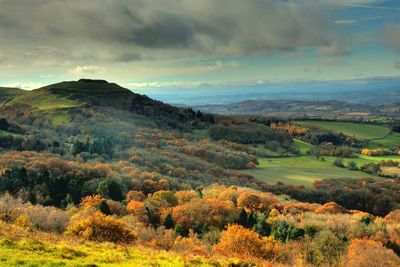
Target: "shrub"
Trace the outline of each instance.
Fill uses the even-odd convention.
[[[336,214],[340,213],[342,214],[346,214],[350,213],[348,210],[334,202],[330,202],[321,206],[315,210],[315,213],[322,214]]]
[[[214,246],[215,251],[219,253],[230,257],[247,258],[252,258],[254,257],[268,259],[273,257],[274,253],[274,243],[269,239],[261,239],[257,233],[243,227],[239,225],[229,225],[226,230],[222,232],[220,242]]]
[[[384,247],[380,242],[364,239],[353,239],[350,244],[348,248],[348,259],[347,266],[352,267],[377,267],[381,266],[390,267],[400,266],[400,258],[391,250]]]
[[[240,194],[237,200],[237,203],[238,207],[244,208],[247,212],[255,211],[255,210],[259,211],[263,211],[268,210],[269,206],[269,204],[266,200],[259,196],[253,193],[249,192],[245,192],[241,194]]]
[[[337,266],[344,252],[345,245],[343,241],[338,238],[334,233],[328,230],[317,233],[311,245],[311,253],[310,257],[313,264],[319,265]]]
[[[237,220],[238,211],[237,210],[232,202],[233,201],[223,201],[213,198],[201,198],[199,199],[194,199],[191,201],[181,205],[177,206],[172,209],[172,214],[175,222],[185,229],[194,228],[195,224],[199,223],[203,225],[207,224],[207,225],[221,228],[230,223],[232,223]]]
[[[76,222],[67,228],[67,234],[75,235],[85,240],[89,240],[99,242],[130,242],[136,239],[136,233],[129,229],[127,225],[115,218],[111,216],[107,216],[100,212],[97,212],[92,215],[80,221]]]
[[[343,161],[344,160],[340,158],[336,158],[333,164],[338,167],[342,167],[341,168],[345,167]]]
[[[130,201],[127,206],[127,212],[131,214],[138,218],[140,222],[147,223],[148,221],[147,211],[144,203],[137,201]]]

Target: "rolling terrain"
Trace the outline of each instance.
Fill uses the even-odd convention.
[[[397,249],[397,222],[392,220],[400,206],[397,172],[399,156],[394,155],[395,150],[381,150],[391,155],[362,155],[361,149],[398,147],[397,135],[389,133],[389,125],[336,121],[292,120],[262,116],[215,115],[169,105],[105,81],[83,79],[78,81],[62,82],[12,96],[0,106],[0,243],[0,266],[275,266],[293,266],[302,257],[304,241],[311,249],[306,256],[309,265],[321,266],[332,261],[321,254],[326,252],[325,239],[335,243],[334,253],[341,252],[336,262],[349,260],[353,249],[367,233]],[[273,103],[275,109],[290,109],[299,113],[303,104],[295,101]],[[386,261],[398,261],[391,249],[379,246],[387,254]],[[307,109],[318,110],[324,107],[308,101]],[[339,222],[342,228],[337,228],[332,222]]]

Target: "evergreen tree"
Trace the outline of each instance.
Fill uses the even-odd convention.
[[[238,224],[243,226],[246,227],[247,225],[247,221],[248,215],[244,208],[242,208],[241,212],[240,212],[238,220]]]
[[[98,186],[96,191],[98,191],[96,192],[105,198],[108,198],[109,194],[109,186],[108,181],[103,181],[99,182]]]
[[[111,215],[111,212],[109,207],[106,201],[107,200],[102,200],[101,203],[100,203],[98,208],[103,214],[107,215]]]
[[[253,228],[253,227],[257,222],[257,214],[255,212],[251,212],[248,216],[247,223],[247,228]]]
[[[112,181],[108,181],[108,196],[113,200],[117,201],[121,201],[124,199],[120,185],[115,181],[111,180]]]
[[[268,213],[264,213],[258,220],[255,226],[255,230],[260,236],[261,237],[269,236],[271,233],[271,227],[266,221],[268,217]]]
[[[188,230],[187,230],[180,225],[181,224],[176,224],[175,228],[175,232],[180,235],[183,236],[187,236],[189,234]]]
[[[171,213],[168,213],[168,214],[164,220],[163,225],[166,229],[173,229],[175,225],[173,218]]]

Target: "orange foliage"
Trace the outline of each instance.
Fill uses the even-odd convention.
[[[133,190],[129,191],[126,195],[126,199],[125,197],[126,202],[135,201],[142,201],[146,199],[146,196],[140,191],[136,191]]]
[[[224,201],[214,198],[203,198],[201,199],[195,199],[191,201],[175,207],[172,210],[172,214],[174,219],[176,223],[187,229],[192,228],[196,222],[203,224],[213,225],[213,226],[221,228],[226,225],[233,222],[237,218],[238,214],[238,210],[234,206],[233,202],[229,201]]]
[[[283,212],[284,214],[291,213],[295,213],[299,211],[302,212],[310,211],[314,212],[316,209],[320,207],[320,205],[318,204],[314,204],[298,202],[290,202],[284,205]]]
[[[80,207],[84,209],[87,208],[92,208],[97,209],[101,203],[104,199],[102,196],[98,195],[94,195],[90,196],[83,197],[80,203]]]
[[[134,214],[141,210],[145,209],[145,206],[143,202],[137,201],[130,201],[127,205],[127,211],[130,213]]]
[[[238,207],[243,208],[247,211],[253,211],[257,210],[260,211],[264,211],[268,209],[270,203],[264,198],[253,193],[249,192],[244,192],[238,197],[237,202]]]
[[[308,129],[297,125],[286,123],[272,123],[270,127],[273,129],[283,132],[289,133],[291,135],[303,135],[307,133],[308,131]]]
[[[236,257],[244,259],[252,258],[256,257],[257,258],[271,259],[274,255],[274,250],[275,242],[269,239],[260,239],[257,233],[242,226],[238,225],[229,225],[226,230],[222,232],[220,242],[214,246],[215,251],[221,254],[231,257]]]
[[[391,267],[395,267],[400,266],[400,259],[392,250],[385,248],[380,242],[364,239],[353,239],[350,244],[348,248],[348,262],[346,266],[353,267],[376,267],[380,266]]]
[[[136,233],[129,229],[127,225],[115,218],[111,216],[107,216],[100,212],[97,212],[92,215],[82,220],[76,222],[71,225],[67,230],[67,234],[75,235],[85,240],[88,240],[100,242],[130,242],[136,239]]]
[[[175,197],[177,198],[179,204],[182,204],[191,201],[193,199],[198,198],[198,197],[197,193],[193,190],[184,190],[182,191],[178,191],[175,193]]]
[[[338,204],[334,202],[330,202],[321,206],[315,210],[315,213],[322,214],[349,214],[350,212],[346,209]]]
[[[400,223],[400,209],[397,209],[391,212],[387,215],[384,217],[385,221],[389,222]]]

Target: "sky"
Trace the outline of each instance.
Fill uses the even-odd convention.
[[[144,91],[153,89],[174,88],[178,90],[207,88],[212,87],[275,83],[292,83],[296,81],[332,81],[392,78],[400,78],[400,0],[185,0],[0,0],[0,85],[31,89],[55,82],[85,78],[104,79],[118,83],[133,90]]]

